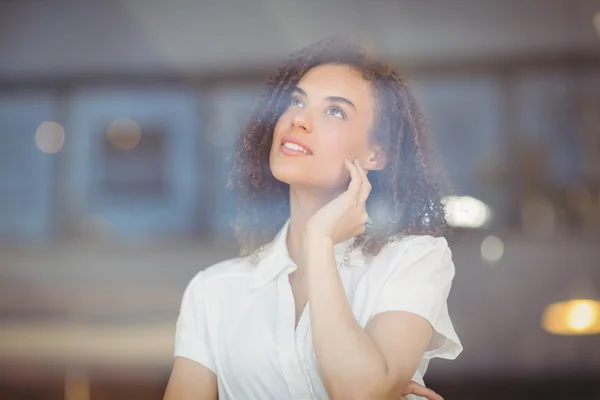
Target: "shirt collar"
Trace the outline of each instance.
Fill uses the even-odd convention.
[[[287,236],[290,223],[289,217],[273,240],[264,247],[259,257],[256,273],[253,284],[256,289],[268,283],[289,267],[295,266],[289,254],[287,247]],[[334,245],[334,253],[335,259],[338,265],[344,264],[351,265],[362,265],[364,262],[364,257],[360,249],[353,249],[347,256],[346,251],[353,242],[355,238],[352,238]]]

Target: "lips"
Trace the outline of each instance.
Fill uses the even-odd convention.
[[[313,150],[304,142],[298,138],[296,137],[290,136],[286,136],[282,138],[281,142],[281,146],[282,146],[287,143],[291,143],[295,144],[299,146],[305,150],[311,155],[313,154]]]

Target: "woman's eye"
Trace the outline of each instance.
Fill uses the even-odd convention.
[[[345,113],[344,112],[341,108],[336,106],[333,106],[327,109],[327,113],[338,118],[345,119],[346,117]]]
[[[296,98],[292,98],[290,101],[289,105],[292,107],[302,107],[303,105],[300,99]]]

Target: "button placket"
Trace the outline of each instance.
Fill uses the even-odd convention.
[[[310,304],[307,302],[305,309],[296,329],[296,348],[301,364],[303,375],[310,394],[310,399],[315,399],[314,391],[310,377],[307,360],[305,358],[305,347],[310,329]]]
[[[296,348],[295,315],[295,305],[287,271],[280,275],[277,282],[279,295],[277,323],[277,348],[279,359],[284,375],[285,380],[294,399],[311,399],[310,395]]]

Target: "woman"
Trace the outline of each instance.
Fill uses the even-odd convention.
[[[318,43],[293,54],[270,79],[255,106],[250,122],[235,151],[230,184],[243,198],[236,225],[244,256],[219,263],[197,274],[185,291],[177,325],[175,362],[164,399],[396,399],[412,393],[432,399],[442,398],[420,385],[431,357],[454,358],[463,350],[449,319],[446,302],[455,270],[446,240],[435,236],[444,232],[445,218],[429,142],[417,105],[403,78],[356,44],[335,38]]]

